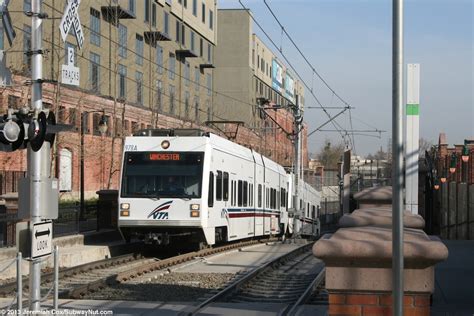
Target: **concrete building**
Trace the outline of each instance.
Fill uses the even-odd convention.
[[[292,133],[294,121],[292,113],[286,109],[270,110],[263,111],[259,109],[258,98],[266,98],[271,104],[287,106],[296,103],[297,97],[300,107],[304,106],[304,87],[277,57],[253,31],[253,23],[250,11],[241,9],[218,9],[218,19],[217,45],[215,51],[214,89],[216,93],[214,99],[214,114],[227,120],[238,120],[261,137],[261,142],[255,149],[286,166],[292,166],[293,146],[291,141],[277,125],[281,125],[286,132]],[[307,166],[307,129],[303,130],[303,149],[304,165]]]

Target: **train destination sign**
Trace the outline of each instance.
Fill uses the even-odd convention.
[[[149,158],[151,160],[156,161],[154,160],[163,161],[179,161],[180,159],[180,154],[174,153],[176,154],[166,153],[150,153]]]
[[[59,26],[62,38],[65,43],[67,35],[72,27],[74,28],[76,40],[80,50],[84,43],[84,35],[82,27],[79,19],[78,8],[81,0],[69,0],[66,7],[62,18]]]
[[[31,258],[34,259],[49,255],[52,253],[52,221],[46,221],[44,222],[34,223],[31,231],[32,233],[31,254]]]

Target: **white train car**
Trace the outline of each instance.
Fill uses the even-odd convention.
[[[301,181],[299,185],[299,201],[295,201],[295,199],[289,199],[289,208],[294,212],[293,216],[289,218],[289,233],[303,235],[301,236],[314,237],[319,236],[320,232],[320,223],[319,219],[320,211],[320,199],[321,201],[320,193],[309,184]],[[292,196],[295,196],[295,179],[294,174],[288,174],[288,182],[289,192],[291,192]]]
[[[174,239],[195,243],[201,246],[258,236],[282,234],[287,231],[288,222],[287,203],[287,176],[283,167],[254,151],[215,135],[197,130],[143,130],[136,136],[126,138],[124,146],[123,163],[119,196],[119,229],[125,240],[137,237],[147,242],[167,245]]]

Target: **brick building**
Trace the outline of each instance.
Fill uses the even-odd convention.
[[[44,20],[44,47],[47,51],[44,57],[43,78],[60,81],[60,66],[64,64],[67,47],[75,47],[75,63],[80,69],[80,87],[48,83],[43,85],[43,106],[56,114],[57,121],[75,126],[73,130],[59,135],[52,150],[52,173],[60,179],[61,198],[77,200],[80,182],[80,161],[84,158],[86,198],[94,196],[97,189],[118,188],[123,138],[142,128],[201,128],[223,135],[236,130],[233,124],[223,124],[219,130],[209,128],[204,122],[219,120],[240,120],[249,107],[228,117],[220,116],[223,105],[216,99],[218,94],[214,87],[214,54],[218,29],[215,1],[209,0],[166,1],[162,0],[114,0],[97,2],[88,0],[82,0],[80,6],[80,18],[85,35],[84,47],[79,51],[75,45],[73,30],[68,36],[66,44],[62,42],[58,25],[66,0],[44,0],[43,11],[53,18]],[[239,128],[235,141],[252,148],[287,166],[292,166],[293,145],[290,139],[274,128],[271,118],[260,119],[262,126],[272,127],[262,131],[249,124]],[[18,108],[29,104],[31,87],[24,84],[30,73],[30,61],[25,54],[7,52],[6,63],[13,73],[13,84],[0,91],[0,112],[5,113],[8,107]],[[18,11],[31,11],[31,1],[13,1],[9,7],[17,36],[10,50],[2,35],[0,42],[2,48],[12,51],[24,51],[32,47],[29,26],[32,20]],[[0,154],[0,183],[4,190],[15,190],[15,183],[2,183],[21,175],[27,169],[26,150]],[[288,131],[293,131],[293,118],[287,111],[271,111],[267,113]],[[105,136],[97,132],[102,110],[108,118],[108,129]],[[84,147],[84,157],[81,157],[80,134],[81,119],[85,124]],[[303,157],[307,157],[305,136]]]

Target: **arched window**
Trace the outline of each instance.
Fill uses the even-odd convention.
[[[61,148],[59,154],[59,191],[72,191],[72,152],[65,148]]]

